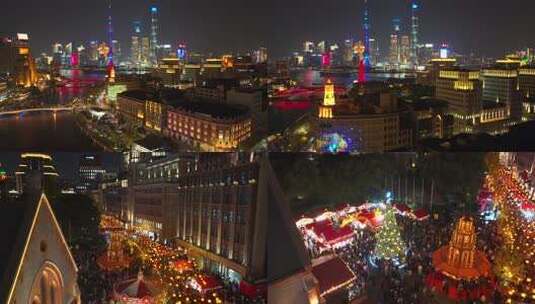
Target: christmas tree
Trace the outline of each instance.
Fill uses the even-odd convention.
[[[397,224],[394,212],[392,208],[389,208],[386,212],[384,216],[384,221],[383,225],[381,229],[376,235],[377,241],[375,251],[377,258],[393,260],[397,260],[399,263],[403,263],[405,259],[405,245],[401,237],[398,225]]]

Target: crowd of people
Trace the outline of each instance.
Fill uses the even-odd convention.
[[[129,267],[121,269],[116,269],[109,271],[102,270],[98,263],[98,258],[107,252],[105,247],[75,246],[72,251],[79,269],[78,280],[83,303],[91,304],[116,303],[113,297],[113,289],[116,284],[136,277],[137,274],[141,268],[147,275],[151,271],[145,267],[140,259],[134,259]],[[266,298],[261,296],[255,298],[251,298],[242,294],[237,283],[225,278],[222,278],[223,288],[217,292],[225,303],[248,304],[266,304]],[[125,246],[125,255],[127,250]]]
[[[342,258],[351,269],[357,277],[355,283],[350,286],[348,292],[349,300],[360,298],[366,298],[373,303],[392,304],[404,303],[417,304],[431,303],[441,296],[432,288],[426,285],[426,277],[435,271],[432,261],[432,255],[434,251],[442,246],[447,245],[450,240],[455,218],[459,214],[441,214],[436,218],[432,218],[422,221],[418,221],[411,218],[398,215],[396,220],[406,247],[406,256],[402,264],[389,260],[374,259],[376,243],[376,232],[369,228],[360,229],[355,233],[353,241],[344,247],[334,250],[335,254]],[[487,256],[492,257],[498,245],[495,222],[487,222],[475,216],[477,228],[478,248],[484,251]],[[334,253],[327,251],[320,252],[318,245],[309,239],[306,244],[312,259]],[[483,280],[478,281],[460,281],[456,282],[461,290],[469,291],[487,283]],[[480,303],[499,303],[501,299],[499,292],[494,292],[491,298],[480,299]],[[444,278],[446,290],[450,281]]]

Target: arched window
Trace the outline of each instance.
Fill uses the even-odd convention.
[[[48,299],[48,285],[49,283],[48,274],[47,272],[43,272],[40,281],[40,295],[41,303],[45,304],[49,304]]]
[[[50,262],[45,262],[41,270],[37,274],[33,286],[31,290],[31,300],[30,304],[62,304],[63,282],[62,275],[57,266]]]

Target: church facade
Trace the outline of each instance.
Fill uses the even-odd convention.
[[[25,202],[14,202],[12,206],[1,206],[0,210],[6,209],[7,215],[11,215],[11,219],[4,222],[0,226],[14,224],[12,232],[15,236],[11,252],[4,253],[9,262],[4,265],[2,282],[0,289],[0,295],[3,303],[18,304],[76,304],[81,303],[80,292],[77,283],[77,266],[48,200],[42,193],[38,198],[29,199]],[[15,220],[17,217],[20,221]]]

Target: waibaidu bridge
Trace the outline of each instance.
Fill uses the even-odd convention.
[[[56,113],[57,112],[67,111],[71,111],[75,108],[71,107],[44,107],[40,108],[32,108],[16,110],[0,112],[0,116],[9,115],[23,115],[27,113],[36,112],[52,112]]]

